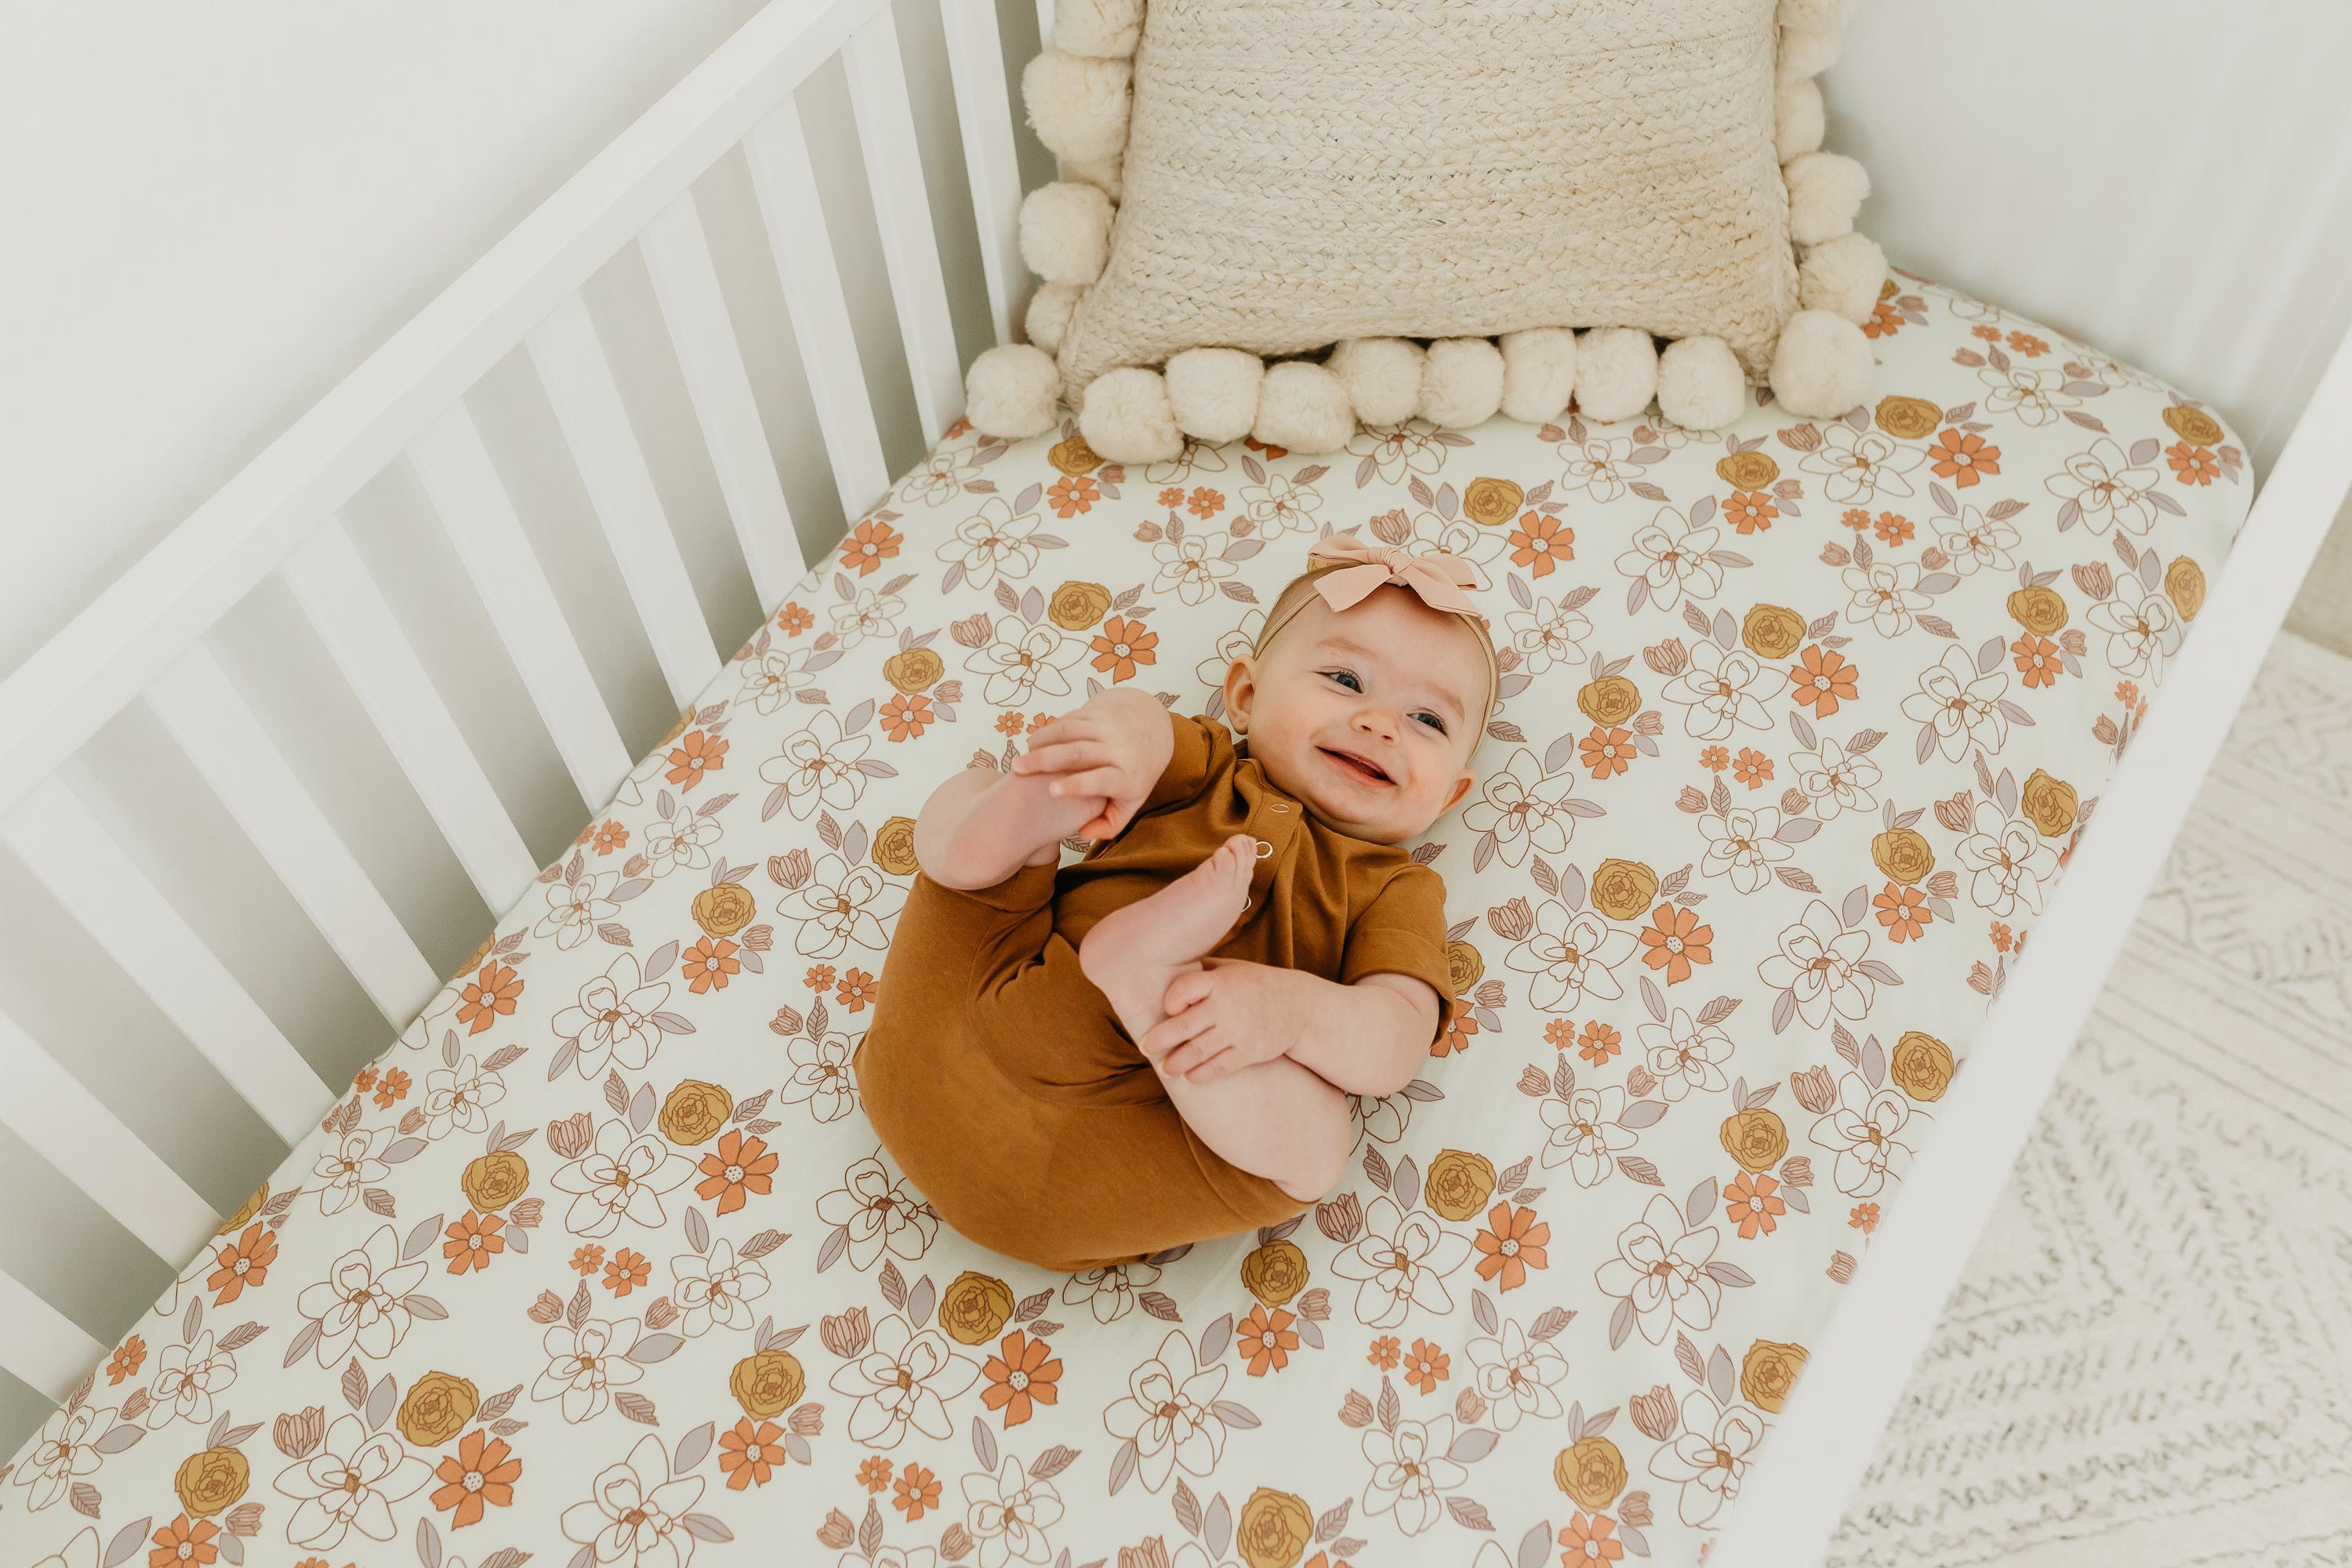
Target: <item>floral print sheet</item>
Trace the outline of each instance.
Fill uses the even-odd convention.
[[[13,1461],[0,1488],[0,1560],[74,1568],[219,1563],[346,1568],[791,1563],[1237,1568],[1696,1562],[1727,1511],[2010,970],[2247,510],[2243,453],[2211,414],[2082,343],[1907,278],[1873,318],[1882,401],[1821,425],[1759,405],[1727,433],[1643,424],[1373,430],[1328,460],[1242,443],[1140,469],[1101,464],[1073,434],[1013,446],[954,432],[796,590],[478,953]],[[910,816],[945,773],[1007,761],[1041,720],[1123,681],[1195,711],[1318,533],[1342,528],[1475,562],[1506,668],[1477,793],[1418,849],[1447,879],[1462,1017],[1403,1093],[1358,1104],[1359,1148],[1342,1187],[1293,1223],[1075,1278],[982,1252],[945,1227],[876,1145],[850,1067],[914,866]]]

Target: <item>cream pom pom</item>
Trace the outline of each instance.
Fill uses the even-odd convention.
[[[1103,373],[1086,387],[1079,430],[1094,452],[1108,460],[1124,464],[1171,460],[1181,454],[1183,441],[1171,407],[1167,385],[1160,372],[1124,366]]]
[[[1055,362],[1042,348],[1014,344],[989,348],[975,359],[966,377],[966,414],[972,426],[982,434],[1007,439],[1020,439],[1051,431],[1057,424],[1060,379]]]
[[[1288,361],[1268,365],[1261,389],[1257,420],[1252,434],[1260,443],[1309,455],[1335,452],[1345,447],[1355,429],[1355,415],[1345,389],[1337,377],[1322,365],[1302,361]]]
[[[1825,105],[1816,79],[1810,78],[1780,84],[1776,92],[1775,124],[1777,159],[1784,164],[1799,155],[1820,149],[1825,134]]]
[[[1168,361],[1164,371],[1168,397],[1177,426],[1186,435],[1209,443],[1225,443],[1250,434],[1256,421],[1265,367],[1259,357],[1236,349],[1200,348],[1178,353]]]
[[[1104,160],[1121,151],[1127,139],[1130,104],[1131,64],[1127,59],[1102,59],[1050,49],[1040,54],[1024,69],[1023,89],[1030,123],[1045,147],[1061,157],[1077,160]]]
[[[1836,418],[1866,400],[1874,371],[1874,357],[1868,341],[1855,323],[1824,310],[1810,310],[1798,311],[1782,329],[1769,378],[1776,398],[1786,410],[1807,418]]]
[[[1135,54],[1143,21],[1143,0],[1057,0],[1054,12],[1052,47],[1075,55],[1107,58],[1124,58]]]
[[[1341,383],[1357,418],[1368,426],[1396,426],[1412,418],[1420,405],[1425,355],[1422,346],[1403,338],[1374,338],[1342,341],[1332,350],[1325,367]]]
[[[1816,245],[1851,232],[1855,215],[1870,189],[1869,174],[1859,162],[1840,154],[1817,151],[1801,154],[1784,166],[1783,173],[1788,191],[1790,237],[1799,245]]]
[[[1087,290],[1080,287],[1049,282],[1042,284],[1033,296],[1025,313],[1024,321],[1030,342],[1050,354],[1057,354],[1076,311]]]
[[[1124,147],[1104,159],[1079,159],[1065,158],[1057,160],[1060,179],[1092,185],[1102,190],[1115,204],[1123,198],[1123,163]]]
[[[1039,186],[1023,200],[1019,216],[1019,242],[1024,259],[1036,275],[1049,282],[1083,287],[1098,279],[1108,260],[1114,210],[1107,194],[1092,184],[1056,182]]]
[[[1575,334],[1568,328],[1552,327],[1529,329],[1502,335],[1498,344],[1505,366],[1500,411],[1515,419],[1538,425],[1555,420],[1563,413],[1573,392],[1577,361]]]
[[[1728,344],[1719,338],[1703,335],[1672,342],[1659,358],[1656,377],[1656,399],[1662,416],[1686,429],[1717,430],[1735,423],[1749,406],[1746,376]]]
[[[1780,29],[1776,79],[1783,83],[1818,76],[1835,63],[1841,52],[1843,40],[1843,27],[1784,26]]]
[[[1657,388],[1658,359],[1654,344],[1648,331],[1631,328],[1603,328],[1587,331],[1580,338],[1577,355],[1576,400],[1580,412],[1587,418],[1608,424],[1646,410]]]
[[[1430,343],[1422,377],[1419,416],[1442,428],[1471,429],[1493,417],[1499,408],[1504,386],[1504,361],[1494,342],[1485,338],[1452,338]]]
[[[1868,320],[1875,309],[1888,270],[1885,253],[1875,242],[1858,233],[1850,233],[1809,248],[1799,268],[1799,299],[1802,309],[1824,310],[1859,324]]]

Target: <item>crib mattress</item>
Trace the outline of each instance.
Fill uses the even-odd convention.
[[[1692,1564],[1727,1510],[1946,1091],[2245,514],[2252,488],[2241,449],[2215,416],[2139,372],[2000,310],[1904,277],[1869,322],[1884,400],[1832,423],[1758,407],[1725,434],[1628,424],[1370,431],[1328,459],[1243,443],[1141,468],[1101,464],[1073,432],[1013,446],[956,430],[801,585],[488,942],[15,1461],[0,1491],[0,1561],[463,1565],[807,1562],[1283,1568],[1631,1559]],[[877,1146],[850,1068],[914,865],[910,816],[942,775],[1016,756],[1027,729],[1118,682],[1197,712],[1314,538],[1334,528],[1470,559],[1507,667],[1476,794],[1418,850],[1446,879],[1461,1019],[1403,1093],[1356,1102],[1359,1148],[1341,1190],[1292,1224],[1073,1278],[992,1256],[945,1227]]]

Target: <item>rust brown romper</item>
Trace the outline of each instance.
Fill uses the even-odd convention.
[[[888,952],[875,1016],[855,1060],[864,1103],[883,1144],[941,1215],[973,1241],[1014,1258],[1065,1272],[1135,1260],[1169,1247],[1279,1222],[1307,1207],[1272,1181],[1235,1168],[1197,1140],[1078,961],[1078,944],[1098,919],[1190,871],[1235,832],[1251,835],[1262,847],[1244,915],[1213,954],[1302,970],[1345,984],[1382,971],[1424,980],[1450,1012],[1443,879],[1400,848],[1349,837],[1312,818],[1298,801],[1272,786],[1223,726],[1207,719],[1172,717],[1174,752],[1159,783],[1126,830],[1070,867],[1027,867],[994,888],[959,892],[918,874]]]

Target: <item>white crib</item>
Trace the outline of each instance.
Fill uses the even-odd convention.
[[[927,439],[956,420],[970,354],[1012,334],[1026,281],[1013,237],[1024,168],[1043,166],[1007,91],[1051,9],[993,0],[776,0],[0,685],[0,894],[19,907],[23,951],[0,968],[0,1118],[37,1201],[0,1228],[0,1367],[47,1399],[61,1399],[168,1276],[425,1000],[495,912],[509,906],[740,639],[912,455],[885,456],[893,411],[909,405]],[[1713,1560],[1718,1567],[1815,1562],[2212,756],[2352,479],[2352,121],[2332,88],[2352,61],[2352,16],[2280,0],[2211,24],[2184,4],[1979,5],[1962,37],[1925,0],[1872,0],[1830,85],[1833,142],[1864,156],[1879,184],[1863,223],[1902,264],[2031,309],[2215,400],[2247,434],[2264,484],[2252,521],[2038,938],[1853,1286]],[[275,881],[256,900],[122,775],[153,759],[202,783]],[[909,89],[903,40],[948,62],[956,132]],[[393,761],[408,791],[377,815],[333,752]],[[610,572],[550,571],[549,531],[594,528]],[[870,210],[829,161],[845,98]],[[2210,206],[2168,200],[2172,177],[2215,193]],[[296,739],[313,707],[341,716]],[[1974,184],[1946,181],[1964,146]]]

